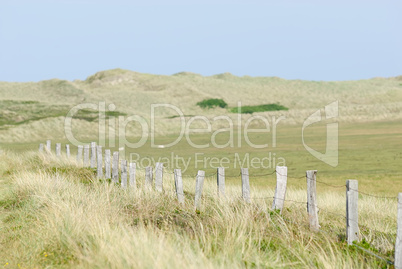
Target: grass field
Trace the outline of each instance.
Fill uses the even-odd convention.
[[[319,215],[322,233],[309,231],[306,213],[306,192],[302,189],[289,187],[282,217],[269,209],[273,200],[260,198],[273,196],[274,189],[251,188],[252,204],[242,203],[240,184],[229,184],[226,191],[227,199],[219,199],[216,195],[216,184],[212,178],[207,178],[203,192],[202,206],[199,213],[195,212],[193,202],[195,185],[194,178],[184,178],[185,204],[181,207],[175,198],[173,175],[165,173],[163,194],[143,189],[144,175],[140,170],[137,175],[137,191],[124,190],[107,182],[97,181],[92,170],[78,166],[74,160],[66,160],[31,152],[18,154],[5,151],[0,156],[0,239],[1,245],[0,260],[5,268],[185,268],[387,268],[387,263],[355,247],[348,247],[345,241],[345,199],[344,194],[328,191],[318,193]],[[396,200],[361,196],[359,200],[360,229],[363,242],[359,244],[384,258],[392,260],[396,231]]]
[[[207,174],[214,173],[218,164],[205,159],[215,157],[219,159],[227,158],[231,161],[225,165],[227,176],[234,176],[239,174],[239,170],[242,166],[250,168],[251,185],[261,188],[273,189],[275,185],[275,175],[261,177],[252,175],[266,174],[275,170],[275,165],[283,165],[282,159],[288,167],[288,177],[302,177],[306,170],[318,170],[318,178],[336,185],[344,184],[347,179],[358,179],[362,190],[384,195],[395,195],[402,190],[402,153],[399,146],[402,139],[402,125],[400,121],[388,122],[363,123],[355,124],[341,123],[339,127],[339,163],[337,167],[332,167],[322,162],[307,152],[302,143],[300,126],[279,126],[276,135],[276,148],[272,144],[272,134],[257,133],[250,136],[251,142],[257,144],[269,143],[267,149],[256,149],[248,145],[243,137],[240,148],[235,142],[235,147],[222,149],[211,147],[204,149],[194,149],[184,137],[176,146],[168,148],[152,148],[149,140],[143,147],[135,149],[126,148],[126,159],[138,162],[138,167],[152,165],[159,160],[169,169],[181,168],[186,176],[195,175],[198,170],[205,170]],[[321,152],[325,152],[326,134],[326,129],[323,123],[305,130],[305,142],[311,147]],[[12,144],[3,144],[2,148],[20,152],[27,150],[37,150],[39,142],[45,143],[45,140],[33,143]],[[211,135],[190,135],[191,142],[201,145],[211,142]],[[175,140],[177,135],[170,135],[156,138],[156,144],[166,144]],[[271,161],[265,161],[264,166],[258,169],[259,165],[251,166],[251,159],[256,158],[260,159],[271,156]],[[296,187],[305,187],[305,179],[289,179],[289,185]],[[225,133],[217,137],[217,144],[224,144],[228,141],[229,135]],[[188,164],[172,162],[172,155],[182,157]],[[226,179],[229,184],[236,184],[240,183],[240,177],[230,177]],[[319,186],[319,190],[331,190],[325,186]],[[68,141],[55,140],[52,145],[57,142],[68,143]],[[243,163],[248,154],[250,162]],[[72,154],[76,154],[76,148],[72,146]],[[335,189],[332,191],[343,192],[345,189]],[[134,143],[139,138],[129,138]],[[111,150],[118,150],[118,147],[112,147]],[[236,134],[233,141],[237,141]]]

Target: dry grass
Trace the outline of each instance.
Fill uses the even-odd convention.
[[[279,103],[289,108],[289,111],[259,113],[259,115],[284,115],[288,119],[281,123],[294,124],[300,124],[307,116],[331,102],[338,100],[340,107],[340,122],[390,121],[402,119],[402,88],[398,79],[394,78],[376,78],[367,80],[330,82],[318,81],[287,80],[274,77],[238,77],[228,74],[205,77],[196,74],[184,73],[168,76],[143,74],[125,70],[116,69],[96,73],[85,81],[78,80],[71,82],[57,79],[33,83],[16,83],[0,82],[1,100],[28,101],[35,101],[40,102],[37,106],[53,106],[72,107],[81,103],[96,103],[100,101],[116,104],[116,110],[131,115],[139,115],[150,121],[150,104],[166,103],[174,105],[180,108],[185,115],[202,115],[211,119],[218,115],[228,115],[235,120],[236,116],[224,109],[203,110],[195,104],[206,98],[221,98],[227,102],[230,107],[235,107],[238,101],[242,101],[242,105],[257,105],[273,103]],[[41,137],[48,137],[52,139],[62,139],[64,116],[42,119],[6,129],[0,131],[0,139],[5,143],[36,141]],[[170,116],[177,115],[171,110],[164,110],[157,114],[157,133],[163,135],[177,133],[179,125],[179,119],[166,119]],[[74,126],[78,136],[86,138],[96,136],[97,122],[89,122],[77,119]],[[127,136],[139,136],[138,129],[132,128],[127,132]],[[0,109],[0,113],[11,113],[6,109]],[[244,123],[251,115],[243,115]],[[30,129],[30,136],[25,132]]]
[[[274,190],[252,189],[252,204],[245,204],[240,198],[240,184],[227,186],[227,197],[222,199],[217,198],[214,178],[206,178],[201,213],[196,213],[193,206],[195,183],[194,178],[184,178],[185,206],[178,205],[174,192],[173,174],[166,172],[164,178],[164,194],[143,189],[144,175],[140,170],[137,176],[137,190],[124,190],[107,182],[95,180],[92,170],[79,167],[73,160],[59,159],[30,152],[18,155],[4,151],[0,156],[0,212],[0,241],[3,249],[0,255],[1,266],[12,268],[128,268],[317,268],[373,268],[384,267],[385,263],[361,251],[348,247],[344,241],[345,223],[343,217],[345,209],[345,195],[329,192],[318,194],[318,203],[322,209],[319,214],[323,232],[318,233],[310,232],[307,225],[306,204],[286,202],[283,217],[270,210],[272,199],[256,199],[272,196]],[[375,252],[383,256],[391,257],[396,231],[396,201],[361,197],[359,203],[362,236],[376,248]],[[302,189],[288,189],[287,200],[306,201],[306,192]]]

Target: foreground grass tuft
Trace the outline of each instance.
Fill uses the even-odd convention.
[[[282,216],[270,210],[271,200],[255,199],[249,205],[240,200],[239,186],[227,186],[227,198],[219,198],[215,195],[216,187],[213,179],[206,178],[201,212],[196,213],[193,206],[195,182],[193,178],[184,178],[186,200],[184,205],[179,205],[174,192],[173,174],[165,173],[163,194],[143,189],[144,174],[138,170],[137,179],[138,183],[137,190],[122,190],[119,186],[103,181],[96,180],[92,170],[80,167],[72,160],[30,153],[16,155],[7,152],[0,156],[0,240],[3,250],[0,254],[0,261],[10,268],[112,268],[332,268],[370,268],[386,267],[385,263],[355,248],[348,247],[342,236],[344,232],[344,220],[329,213],[333,212],[342,214],[344,210],[344,196],[334,193],[324,193],[317,199],[324,210],[320,211],[321,226],[326,232],[315,233],[309,231],[304,204],[287,202]],[[391,259],[396,229],[396,204],[376,198],[359,199],[363,226],[379,233],[361,232],[364,239],[362,246],[368,242],[372,251]],[[289,200],[304,201],[305,190],[291,189],[287,193]],[[252,189],[252,198],[273,195],[262,190]]]

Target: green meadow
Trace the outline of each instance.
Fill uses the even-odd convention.
[[[309,153],[303,145],[301,126],[278,125],[274,147],[272,133],[249,133],[250,142],[257,145],[269,144],[266,148],[257,149],[249,145],[242,133],[239,147],[239,138],[236,132],[233,137],[233,147],[217,148],[212,146],[211,139],[211,133],[205,134],[190,134],[189,139],[196,145],[210,144],[209,148],[199,149],[191,146],[185,136],[176,145],[166,148],[160,148],[151,145],[150,137],[145,144],[139,148],[132,148],[126,147],[125,158],[137,163],[139,170],[146,166],[154,166],[156,161],[163,162],[168,171],[178,168],[182,170],[184,176],[195,176],[198,170],[205,170],[207,175],[215,174],[217,166],[225,166],[228,184],[240,185],[241,180],[239,176],[240,167],[249,167],[250,183],[261,188],[274,188],[276,180],[275,174],[264,176],[274,171],[276,165],[288,165],[289,186],[300,188],[305,188],[306,180],[302,178],[306,170],[318,170],[318,179],[333,185],[343,185],[347,179],[359,179],[361,190],[372,192],[381,195],[396,195],[402,188],[402,152],[399,146],[402,139],[402,124],[398,121],[390,122],[364,123],[353,124],[339,123],[339,159],[337,167],[333,167],[319,160]],[[305,143],[310,147],[325,154],[326,138],[326,124],[319,124],[306,129],[304,135]],[[30,150],[37,151],[39,143],[45,143],[45,141],[38,141],[34,143],[13,144],[4,144],[2,148],[19,152]],[[155,145],[163,145],[171,143],[177,139],[179,134],[160,137],[155,138]],[[230,139],[228,132],[223,132],[215,137],[217,145],[225,145]],[[109,140],[105,142],[107,148],[118,152],[117,138],[115,147],[108,147]],[[318,185],[319,190],[331,190],[330,186]],[[56,141],[64,144],[69,142],[65,140],[53,140],[53,151]],[[138,137],[127,138],[133,143],[139,141]],[[76,147],[72,147],[71,153],[76,155]],[[332,191],[345,191],[337,188]],[[209,179],[214,181],[214,176]]]

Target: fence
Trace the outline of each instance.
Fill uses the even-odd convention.
[[[287,172],[287,167],[283,166],[277,166],[275,170],[269,173],[255,176],[267,176],[276,174],[276,182],[275,195],[272,197],[254,198],[255,199],[272,199],[272,209],[281,214],[284,207],[285,201],[303,204],[306,204],[310,230],[317,232],[326,232],[320,228],[318,212],[323,211],[344,218],[346,223],[346,237],[348,245],[352,245],[398,268],[402,268],[402,193],[398,193],[398,197],[387,197],[369,194],[358,190],[358,180],[347,180],[345,185],[333,185],[326,182],[320,181],[316,178],[317,170],[308,170],[305,175],[298,177],[288,177]],[[359,194],[379,198],[395,199],[398,203],[397,216],[397,233],[395,247],[395,260],[391,261],[376,254],[371,251],[356,244],[361,239],[358,218],[358,202]],[[110,149],[105,149],[103,163],[103,151],[102,146],[97,146],[95,142],[91,142],[90,145],[78,145],[76,160],[83,163],[86,167],[96,168],[98,179],[108,179],[117,184],[121,184],[121,188],[136,188],[136,163],[128,163],[123,159],[119,161],[120,156],[118,151],[111,153]],[[318,183],[335,188],[342,188],[346,187],[346,215],[327,211],[317,205],[317,194],[316,187]],[[217,182],[217,195],[221,196],[225,196],[225,174],[225,169],[220,166],[214,174],[205,175],[205,171],[199,170],[196,176],[196,183],[194,205],[195,210],[201,210],[201,200],[204,181],[205,177],[209,177],[216,176]],[[306,177],[307,185],[307,202],[295,201],[286,199],[287,178],[301,179]],[[164,171],[162,163],[156,163],[155,168],[155,178],[153,167],[145,167],[145,188],[152,189],[154,184],[156,191],[163,192],[163,177]],[[249,180],[249,173],[248,168],[242,168],[239,174],[231,177],[241,177],[242,198],[247,204],[252,202]],[[178,201],[181,205],[184,203],[183,183],[181,169],[175,169],[172,173],[174,177],[175,189]],[[44,144],[39,144],[39,151],[44,152],[51,153],[51,141],[47,140],[45,149]],[[56,142],[56,156],[61,157],[61,144]],[[67,157],[70,158],[70,147],[67,143],[65,147]],[[119,162],[120,164],[120,178],[119,175]]]

